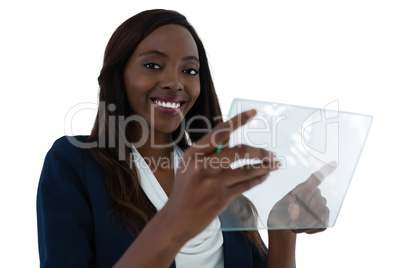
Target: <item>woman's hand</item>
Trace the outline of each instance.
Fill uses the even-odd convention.
[[[304,232],[309,233],[314,233],[323,231],[328,224],[329,216],[330,211],[326,205],[326,199],[322,196],[318,187],[324,179],[327,176],[332,173],[335,168],[330,164],[324,166],[318,171],[314,173],[304,182],[295,187],[295,188],[279,201],[275,205],[272,209],[268,218],[268,228],[288,229],[292,229],[293,232],[298,233]]]
[[[329,210],[326,205],[326,199],[322,196],[318,187],[325,178],[335,170],[333,163],[323,166],[319,171],[314,173],[304,182],[300,184],[274,205],[268,217],[268,229],[269,246],[268,257],[266,267],[296,267],[295,253],[296,241],[296,233],[306,233],[311,234],[324,231],[328,224],[329,214]]]
[[[274,155],[264,149],[243,145],[225,149],[217,154],[217,148],[220,144],[227,144],[232,132],[249,121],[256,114],[255,109],[239,114],[226,122],[220,124],[185,151],[182,161],[177,170],[174,184],[169,200],[164,208],[169,211],[175,220],[177,231],[180,231],[185,239],[190,239],[202,231],[239,195],[264,181],[272,170],[277,169],[278,163],[274,161]],[[248,165],[235,169],[230,169],[229,165],[236,160],[245,158],[261,159],[261,164]]]
[[[167,203],[150,221],[116,264],[116,267],[167,267],[173,260],[179,250],[189,240],[205,229],[235,198],[245,191],[263,182],[271,171],[277,169],[279,163],[275,162],[273,154],[265,150],[244,145],[231,148],[226,148],[219,153],[217,151],[218,144],[227,144],[232,132],[246,123],[257,113],[254,109],[240,114],[225,122],[218,125],[209,133],[204,136],[184,152],[183,159],[176,172],[174,184]],[[230,163],[243,158],[261,159],[263,164],[247,165],[237,169],[230,169]]]

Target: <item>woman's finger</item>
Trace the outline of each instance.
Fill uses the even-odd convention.
[[[269,174],[269,173],[264,175],[256,177],[253,178],[245,181],[240,182],[231,186],[227,188],[228,194],[228,195],[232,197],[228,200],[232,201],[238,196],[244,192],[260,184],[265,181]]]
[[[248,111],[241,113],[237,115],[225,122],[223,122],[214,127],[211,132],[206,134],[199,140],[186,150],[187,154],[190,156],[194,156],[195,154],[199,154],[208,155],[212,153],[215,153],[220,143],[224,143],[229,142],[230,134],[238,128],[245,124],[255,116],[256,110],[253,109]]]
[[[234,169],[229,169],[224,172],[220,175],[218,179],[222,180],[223,183],[228,187],[234,186],[235,185],[239,183],[247,182],[248,180],[252,180],[257,177],[266,176],[268,176],[271,171],[276,170],[271,168],[270,168],[267,163],[267,167],[264,163],[261,164],[247,165]]]
[[[337,163],[334,161],[321,167],[321,169],[315,172],[307,179],[305,183],[302,184],[303,186],[311,188],[308,190],[314,190],[322,183],[324,179],[332,173],[336,168]]]
[[[219,162],[221,168],[229,168],[230,164],[234,162],[242,159],[249,160],[258,160],[267,164],[272,163],[272,168],[276,168],[275,163],[275,154],[262,148],[253,147],[248,145],[240,144],[233,147],[226,149],[219,153],[214,153],[208,156],[211,160],[215,162]]]

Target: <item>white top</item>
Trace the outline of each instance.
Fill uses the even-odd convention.
[[[222,231],[218,231],[220,227],[220,223],[219,218],[215,218],[209,226],[211,230],[205,230],[190,240],[183,246],[175,257],[176,267],[179,268],[185,267],[202,268],[214,267],[219,268],[223,268],[223,238]],[[147,163],[133,145],[132,147],[133,155],[136,166],[139,173],[139,179],[142,188],[149,199],[158,211],[162,209],[165,204],[168,200],[168,197],[150,169]],[[175,172],[182,159],[183,152],[180,147],[174,144],[174,166]]]

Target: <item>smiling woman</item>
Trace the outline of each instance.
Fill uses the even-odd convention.
[[[133,113],[138,115],[144,118],[150,127],[154,129],[156,137],[156,144],[168,143],[170,139],[170,135],[165,135],[172,133],[180,124],[183,117],[187,114],[194,104],[200,93],[200,82],[198,72],[199,68],[198,49],[193,37],[187,29],[180,25],[169,24],[158,28],[144,39],[135,50],[128,62],[124,72],[124,77],[128,100]],[[143,135],[138,127],[133,127],[132,134],[139,138]],[[155,109],[154,113],[151,112]]]
[[[125,21],[113,34],[106,48],[103,67],[98,79],[100,87],[98,114],[90,136],[63,137],[56,141],[46,157],[39,184],[37,204],[39,248],[42,267],[165,267],[294,267],[295,233],[291,231],[270,231],[269,241],[271,249],[266,249],[257,231],[229,232],[219,231],[222,223],[219,214],[234,203],[242,205],[243,213],[255,214],[254,207],[241,193],[263,182],[271,172],[277,169],[277,163],[270,152],[246,145],[227,149],[230,133],[248,122],[257,113],[253,110],[238,115],[226,122],[222,122],[221,111],[212,80],[204,47],[196,33],[185,17],[175,11],[151,10],[141,13]],[[233,170],[228,167],[229,161],[247,157],[270,160],[271,165],[249,165]],[[87,143],[98,145],[91,148],[74,146],[71,141],[79,141],[74,145]],[[145,140],[141,146],[134,146],[139,139]],[[167,159],[172,164],[158,166]],[[212,167],[211,163],[226,163]]]

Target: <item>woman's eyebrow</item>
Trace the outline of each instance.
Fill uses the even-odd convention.
[[[161,56],[166,58],[169,56],[164,53],[157,50],[151,50],[149,51],[145,51],[147,52],[140,53],[138,57],[141,57],[154,54],[155,55]],[[199,59],[195,56],[187,56],[183,58],[182,57],[182,61],[188,61],[193,60],[199,63],[200,63]]]
[[[164,57],[169,57],[166,54],[157,50],[149,50],[151,51],[147,51],[140,54],[139,55],[138,57],[140,57],[149,55],[156,54],[156,55]]]
[[[199,63],[200,63],[199,59],[195,56],[189,56],[185,57],[181,60],[184,61],[188,61],[193,60]]]

